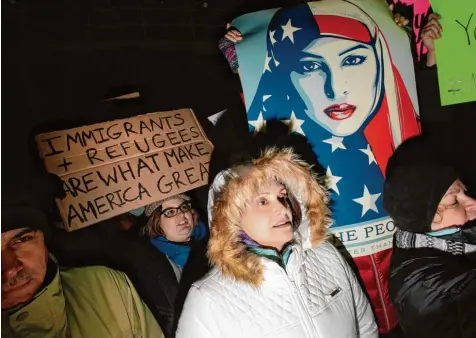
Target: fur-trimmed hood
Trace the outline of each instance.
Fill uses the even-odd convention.
[[[223,274],[236,280],[245,282],[256,286],[260,285],[263,278],[263,265],[260,257],[248,251],[240,239],[242,213],[247,202],[258,191],[261,184],[271,179],[277,180],[285,186],[290,194],[298,201],[302,215],[302,219],[295,232],[295,243],[304,251],[316,247],[327,238],[327,232],[330,221],[328,204],[329,200],[327,190],[320,179],[312,171],[310,165],[303,161],[293,152],[291,148],[279,149],[273,147],[265,150],[259,158],[253,160],[246,168],[246,174],[239,175],[237,167],[220,172],[215,178],[209,190],[208,209],[211,232],[209,244],[209,254],[210,260]]]

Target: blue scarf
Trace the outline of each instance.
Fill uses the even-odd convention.
[[[454,228],[449,228],[437,231],[430,232],[426,233],[427,235],[435,237],[439,237],[453,234],[458,232],[462,229],[458,227],[452,227]]]
[[[275,262],[284,269],[289,261],[290,256],[292,252],[292,243],[294,242],[289,242],[283,249],[280,254],[276,249],[261,246],[261,245],[252,239],[244,232],[241,235],[241,239],[242,243],[246,245],[247,250],[261,256],[271,260]]]
[[[151,238],[150,241],[155,247],[163,253],[175,264],[183,268],[187,262],[192,248],[190,242],[203,239],[206,235],[206,229],[205,224],[200,220],[198,225],[193,231],[189,242],[183,243],[169,241],[165,237],[160,235],[154,238]]]

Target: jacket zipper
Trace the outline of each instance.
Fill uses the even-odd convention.
[[[373,255],[370,255],[370,257],[375,276],[375,279],[377,284],[378,294],[380,299],[384,314],[385,319],[387,326],[387,330],[391,329],[390,328],[390,324],[388,315],[384,298],[383,297],[383,290],[381,285],[377,268]]]
[[[283,270],[284,277],[287,282],[287,283],[291,285],[293,297],[295,300],[301,314],[303,321],[303,322],[307,337],[313,337],[310,332],[315,332],[317,335],[317,332],[313,326],[312,321],[306,309],[299,290],[296,285],[294,281],[291,281],[291,280],[287,274]]]

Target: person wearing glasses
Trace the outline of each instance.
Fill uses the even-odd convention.
[[[193,248],[197,246],[202,247],[206,240],[207,230],[203,222],[200,221],[196,212],[192,207],[190,197],[184,194],[179,194],[148,205],[145,209],[145,216],[149,217],[146,224],[141,230],[142,235],[149,237],[152,244],[159,250],[167,256],[175,272],[178,282],[181,278],[182,272],[188,261]]]
[[[177,195],[152,204],[133,213],[142,215],[135,217],[137,225],[125,232],[117,218],[101,222],[92,226],[72,232],[54,229],[51,244],[52,252],[65,267],[81,267],[95,265],[103,265],[124,272],[136,288],[139,295],[149,308],[159,324],[166,338],[174,337],[176,324],[190,286],[209,271],[206,253],[208,230],[206,226],[198,220],[198,215],[192,207],[190,197],[185,195]],[[143,220],[144,215],[148,220]],[[140,237],[138,233],[145,235]]]
[[[144,214],[148,219],[146,224],[140,231],[142,235],[148,237],[150,243],[157,249],[166,256],[175,273],[178,284],[174,305],[174,317],[172,335],[174,334],[189,290],[192,284],[204,276],[210,269],[207,256],[208,230],[204,223],[200,220],[197,211],[192,207],[191,198],[185,194],[178,194],[151,204],[145,207]]]

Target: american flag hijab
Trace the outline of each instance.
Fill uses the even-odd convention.
[[[418,118],[403,81],[391,58],[385,38],[376,24],[362,9],[349,1],[323,1],[317,3],[313,14],[312,4],[303,4],[289,8],[282,8],[276,12],[269,24],[267,38],[267,53],[261,78],[255,95],[248,111],[248,120],[253,127],[260,125],[252,121],[277,119],[290,123],[292,132],[296,132],[305,136],[313,147],[320,163],[326,169],[333,202],[332,209],[335,226],[357,224],[388,216],[383,209],[381,196],[386,165],[394,149],[405,139],[420,133]],[[296,87],[292,77],[301,72],[300,63],[306,56],[306,49],[319,38],[330,37],[357,42],[373,50],[376,66],[373,74],[368,75],[375,77],[373,102],[367,103],[370,108],[367,116],[361,125],[355,127],[355,131],[347,135],[339,135],[325,125],[319,123],[310,112],[303,91]],[[323,90],[330,101],[333,97],[332,88],[326,84],[321,88],[316,87],[313,91]],[[328,69],[327,78],[332,79],[332,73]]]

